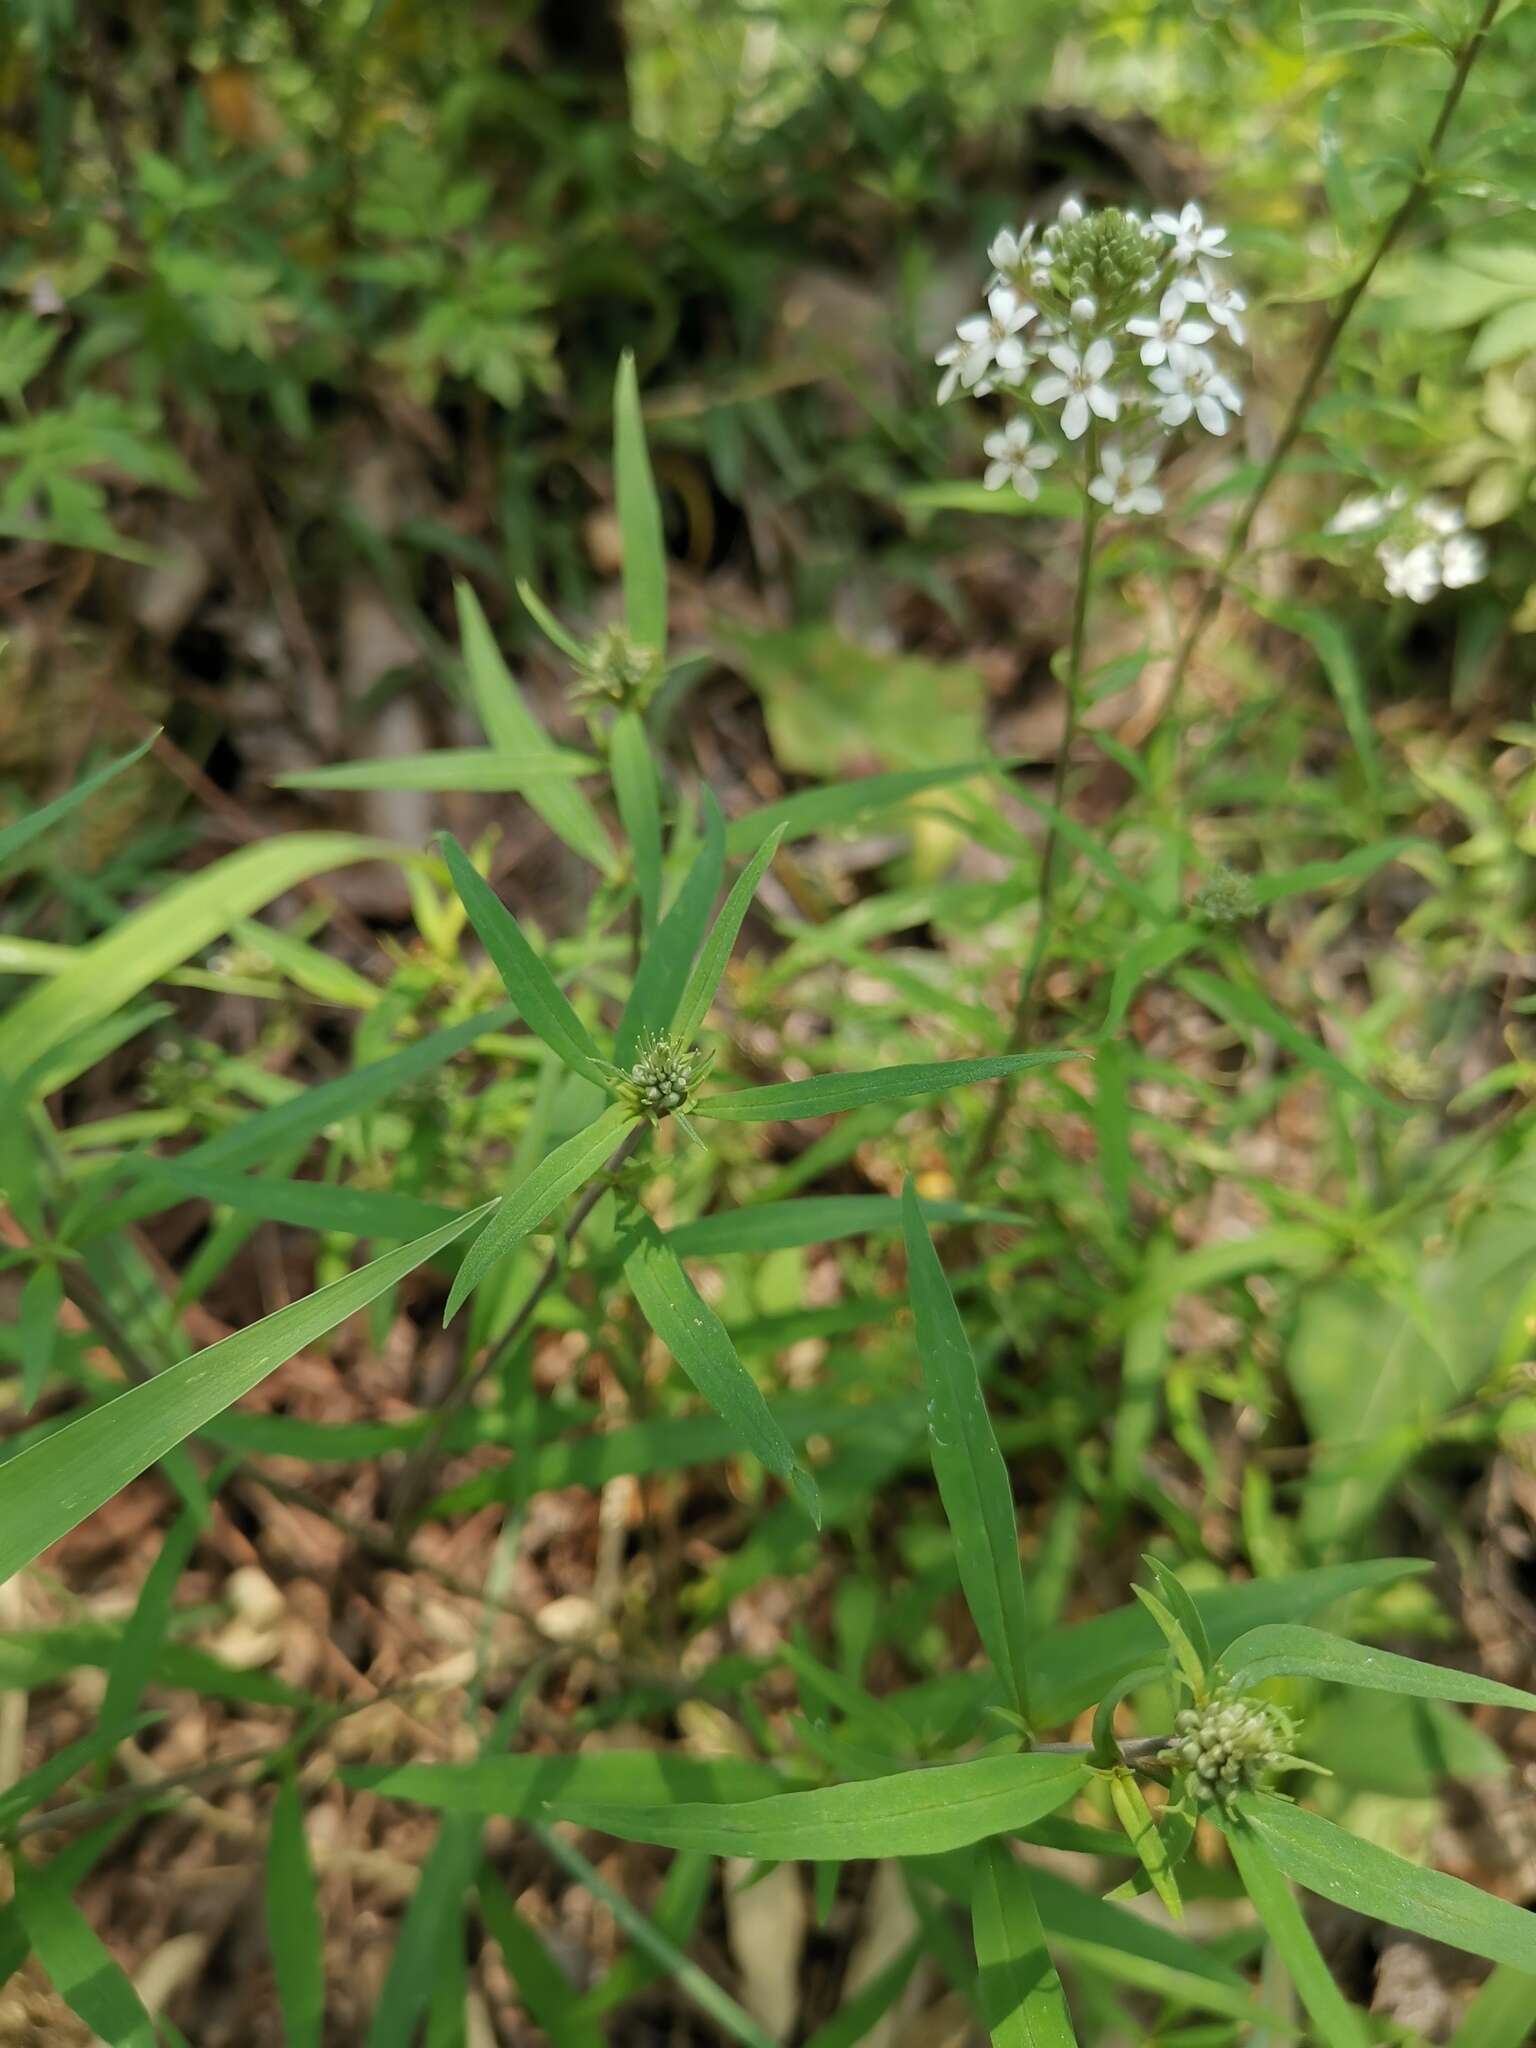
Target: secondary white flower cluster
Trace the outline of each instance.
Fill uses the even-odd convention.
[[[1482,539],[1466,531],[1464,512],[1441,496],[1429,495],[1410,504],[1406,488],[1397,484],[1385,493],[1360,494],[1346,500],[1324,530],[1338,537],[1375,535],[1374,556],[1381,568],[1388,596],[1404,596],[1417,604],[1426,604],[1443,588],[1460,589],[1483,579],[1487,571],[1487,551]]]
[[[1207,224],[1197,204],[1149,219],[1115,207],[1090,211],[1068,198],[1052,224],[998,233],[987,252],[994,269],[985,310],[961,322],[952,341],[938,352],[940,404],[962,389],[976,396],[1004,393],[1019,409],[984,441],[987,489],[1011,487],[1025,500],[1039,496],[1039,474],[1094,428],[1097,468],[1088,488],[1098,503],[1119,514],[1154,514],[1163,504],[1154,480],[1161,440],[1191,421],[1220,436],[1244,404],[1216,349],[1243,343],[1245,299],[1218,267],[1228,256],[1225,228]]]

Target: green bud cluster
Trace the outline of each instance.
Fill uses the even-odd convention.
[[[644,705],[660,677],[661,664],[655,651],[633,641],[621,626],[606,627],[586,647],[579,693],[627,708]]]
[[[1198,921],[1209,926],[1226,927],[1238,925],[1254,917],[1260,907],[1252,879],[1248,875],[1223,864],[1214,868],[1196,891],[1191,902],[1192,913]]]
[[[1159,1760],[1186,1774],[1186,1782],[1199,1798],[1224,1802],[1239,1791],[1261,1789],[1273,1773],[1296,1761],[1292,1753],[1297,1729],[1290,1716],[1278,1706],[1236,1693],[1229,1687],[1219,1687],[1204,1700],[1180,1711],[1175,1719],[1173,1740]]]
[[[1048,264],[1048,292],[1038,268],[1029,285],[1046,313],[1067,313],[1074,304],[1092,301],[1094,331],[1105,332],[1142,308],[1157,291],[1171,267],[1166,256],[1164,238],[1146,222],[1115,206],[1088,212],[1073,222],[1048,226],[1042,237],[1042,256]],[[1049,306],[1050,292],[1060,300],[1059,308]]]
[[[642,1041],[638,1057],[627,1075],[619,1075],[614,1085],[615,1096],[634,1113],[658,1123],[666,1116],[685,1113],[691,1105],[693,1092],[709,1066],[711,1056],[680,1045],[663,1033]]]

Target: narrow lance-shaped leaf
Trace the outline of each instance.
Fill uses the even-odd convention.
[[[613,1104],[603,1115],[545,1157],[527,1178],[500,1200],[499,1206],[467,1253],[454,1280],[444,1314],[445,1323],[451,1319],[479,1281],[575,1189],[586,1184],[611,1156],[624,1136],[639,1120],[621,1104]]]
[[[782,829],[789,842],[864,819],[875,812],[891,808],[937,787],[992,775],[1012,764],[1005,760],[992,759],[950,764],[933,769],[890,772],[802,791],[749,812],[733,821],[728,836],[728,852],[737,859],[748,856],[775,830]]]
[[[527,1024],[569,1067],[600,1086],[607,1086],[604,1069],[594,1041],[499,897],[479,873],[452,834],[441,834],[442,848],[456,891],[504,984]]]
[[[1080,1758],[1020,1753],[932,1767],[740,1802],[643,1807],[556,1800],[551,1813],[627,1840],[773,1860],[844,1860],[937,1854],[965,1848],[996,1834],[1018,1831],[1054,1811],[1083,1789],[1089,1774]]]
[[[552,749],[549,754],[523,760],[491,748],[428,750],[419,754],[341,763],[318,769],[288,772],[273,778],[278,787],[340,791],[405,790],[448,792],[526,792],[600,772],[596,758],[566,749]]]
[[[1220,1662],[1236,1688],[1246,1690],[1270,1678],[1286,1676],[1306,1677],[1374,1690],[1466,1704],[1489,1704],[1536,1712],[1536,1695],[1487,1678],[1401,1656],[1303,1625],[1276,1625],[1251,1630],[1229,1646]]]
[[[753,1121],[790,1120],[837,1113],[882,1102],[919,1098],[941,1093],[958,1086],[988,1080],[1086,1055],[1066,1050],[885,1067],[859,1073],[829,1074],[802,1081],[770,1085],[707,1097],[697,1105],[696,1114],[724,1120]]]
[[[1284,1875],[1258,1836],[1240,1822],[1223,1824],[1242,1883],[1316,2028],[1323,2048],[1369,2048],[1369,2037],[1362,2018],[1346,2000],[1321,1953]]]
[[[662,1032],[672,1021],[721,884],[724,862],[724,824],[716,801],[706,789],[703,802],[704,829],[702,843],[674,901],[658,925],[644,951],[615,1037],[615,1061],[628,1067],[645,1032]]]
[[[1529,1973],[1536,1973],[1536,1914],[1442,1872],[1417,1866],[1271,1793],[1243,1795],[1237,1803],[1241,1816],[1284,1872],[1303,1887],[1357,1912]]]
[[[737,937],[758,886],[780,846],[784,832],[781,826],[764,841],[746,868],[738,876],[694,966],[676,1014],[673,1029],[680,1042],[691,1044],[696,1038],[728,965]]]
[[[910,1178],[903,1191],[903,1221],[918,1352],[927,1396],[931,1460],[953,1542],[961,1584],[981,1640],[1012,1705],[1027,1719],[1029,1714],[1030,1611],[1023,1581],[1011,1484],[984,1400],[975,1363],[949,1284],[934,1248]]]
[[[643,1315],[700,1392],[720,1414],[740,1430],[744,1447],[788,1487],[818,1528],[821,1510],[814,1480],[799,1460],[757,1385],[738,1356],[725,1326],[699,1295],[674,1252],[648,1217],[639,1219],[623,1268]]]
[[[0,828],[0,869],[7,864],[28,845],[85,803],[102,787],[140,760],[159,736],[158,729],[128,753],[109,761],[59,797]]]
[[[7,1466],[0,1515],[0,1584],[83,1520],[128,1483],[263,1380],[271,1371],[381,1294],[488,1214],[488,1205],[466,1214],[161,1372],[148,1382],[128,1390],[18,1454]]]
[[[266,1911],[269,1943],[283,2022],[285,2048],[322,2048],[325,2004],[323,1930],[317,1904],[314,1872],[305,1835],[302,1802],[291,1773],[281,1781],[271,1824],[266,1865]]]
[[[588,658],[588,651],[577,638],[566,630],[526,580],[519,579],[516,586],[519,597],[534,620],[549,640],[579,668],[584,667]]]
[[[660,797],[656,768],[640,713],[626,709],[615,718],[609,740],[609,762],[619,814],[629,842],[637,893],[640,901],[643,932],[648,936],[656,924],[661,886],[662,840]]]
[[[71,2011],[112,2048],[157,2048],[157,2032],[130,1980],[91,1928],[76,1903],[60,1885],[19,1858],[15,1867],[16,1906],[36,1958]]]
[[[614,453],[617,507],[623,552],[622,568],[626,619],[631,639],[659,655],[665,653],[667,637],[667,574],[661,515],[646,443],[633,354],[624,352],[616,378],[614,408]]]
[[[983,2019],[995,2048],[1077,2048],[1077,2039],[1061,1980],[1051,1960],[1027,1873],[1003,1839],[985,1842],[976,1855],[972,1896],[972,1921]]]
[[[76,950],[71,965],[15,1002],[0,1021],[0,1072],[13,1077],[32,1069],[73,1035],[112,1018],[142,990],[228,930],[232,923],[315,874],[365,860],[396,857],[397,850],[384,842],[341,833],[293,833],[239,849],[163,890],[150,902],[119,920],[107,934]]]
[[[494,749],[520,763],[546,761],[562,753],[529,710],[500,653],[474,591],[462,579],[456,583],[455,592],[465,665],[479,718]],[[582,793],[565,780],[548,782],[530,781],[523,786],[529,806],[565,844],[608,876],[616,867],[613,848],[594,809]]]

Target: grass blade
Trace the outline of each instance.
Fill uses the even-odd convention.
[[[903,1192],[903,1221],[908,1263],[908,1282],[928,1407],[930,1456],[953,1542],[961,1584],[983,1645],[1012,1704],[1027,1719],[1029,1715],[1030,1614],[1023,1580],[1011,1483],[986,1407],[970,1345],[909,1178]]]
[[[606,1076],[594,1041],[499,897],[476,869],[452,834],[443,833],[440,842],[456,890],[471,921],[518,1010],[531,1029],[573,1070],[606,1089]]]
[[[1536,2032],[1536,1977],[1503,1965],[1497,1967],[1476,1994],[1447,2048],[1526,2048]]]
[[[89,800],[98,790],[141,759],[159,736],[158,729],[129,752],[105,763],[70,790],[48,803],[14,820],[0,831],[0,868],[4,867],[31,843]]]
[[[111,1017],[141,991],[227,931],[231,924],[314,875],[359,861],[394,857],[396,850],[383,842],[343,833],[298,833],[275,837],[232,853],[169,887],[143,907],[121,918],[107,934],[78,949],[71,965],[15,1002],[0,1021],[0,1073],[14,1076],[33,1066],[71,1035]]]
[[[317,1903],[315,1879],[305,1835],[301,1797],[291,1773],[281,1781],[272,1819],[266,1863],[266,1909],[269,1943],[283,2021],[285,2048],[322,2048],[325,2011],[323,1929]]]
[[[15,1867],[16,1907],[33,1952],[65,2003],[110,2048],[158,2048],[157,2030],[128,1977],[96,1935],[67,1891],[18,1857]]]
[[[1333,1085],[1395,1118],[1403,1114],[1402,1107],[1354,1072],[1316,1040],[1285,1016],[1257,989],[1196,969],[1184,969],[1175,977],[1179,984],[1233,1029],[1263,1032],[1300,1063],[1324,1075]]]
[[[501,1200],[489,1222],[471,1245],[452,1284],[444,1315],[445,1325],[488,1272],[543,1221],[558,1204],[597,1173],[638,1119],[622,1104],[612,1104],[603,1115],[545,1157],[529,1175]]]
[[[814,1479],[800,1462],[759,1388],[742,1363],[723,1324],[697,1292],[677,1256],[649,1218],[642,1218],[624,1262],[625,1273],[643,1315],[702,1395],[741,1433],[743,1446],[788,1487],[815,1525],[820,1526],[820,1507]]]
[[[832,1074],[707,1097],[697,1105],[695,1114],[724,1120],[749,1121],[790,1120],[843,1112],[881,1102],[913,1099],[941,1093],[958,1086],[982,1081],[1087,1055],[1066,1050],[885,1067],[860,1073]]]
[[[424,1865],[400,1927],[384,1985],[366,2034],[366,2048],[414,2048],[419,2022],[430,2006],[445,1948],[462,1941],[461,1926],[466,1899],[480,1855],[481,1822],[462,1815],[447,1815]]]
[[[489,748],[440,749],[413,755],[357,761],[279,775],[273,779],[277,787],[339,791],[407,790],[438,792],[526,792],[601,771],[597,759],[573,750],[555,748],[551,742],[550,752],[523,759]]]
[[[632,641],[663,655],[667,644],[667,572],[661,513],[647,449],[633,353],[624,351],[616,378],[614,401],[614,459],[617,507],[622,544],[622,574],[627,628]]]
[[[995,2048],[1077,2048],[1077,2039],[1060,1977],[1051,1961],[1027,1872],[1003,1839],[984,1842],[976,1855],[971,1905],[982,2017]]]
[[[733,821],[728,833],[727,850],[735,858],[749,857],[775,830],[782,830],[785,844],[840,826],[855,824],[880,811],[893,808],[930,789],[995,773],[1004,764],[992,759],[956,763],[932,769],[889,772],[807,790],[756,809]]]
[[[7,1467],[4,1504],[0,1512],[0,1584],[78,1524],[132,1480],[264,1379],[271,1371],[371,1301],[470,1228],[489,1208],[482,1206],[168,1368],[146,1383],[133,1387],[20,1453]]]
[[[466,582],[458,580],[455,591],[464,662],[477,713],[494,751],[516,762],[536,764],[560,759],[563,754],[528,708],[499,651],[476,595]],[[615,852],[592,805],[568,780],[527,782],[523,791],[530,806],[566,846],[610,877],[616,870]]]

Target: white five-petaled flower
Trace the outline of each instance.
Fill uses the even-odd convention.
[[[1398,548],[1384,542],[1377,550],[1377,557],[1383,569],[1386,589],[1390,596],[1405,596],[1418,605],[1427,603],[1442,585],[1440,551],[1429,541],[1406,549]]]
[[[1220,245],[1226,240],[1226,228],[1206,225],[1201,208],[1192,201],[1185,204],[1179,216],[1164,212],[1152,214],[1151,224],[1173,240],[1173,255],[1178,262],[1191,264],[1202,258],[1227,258],[1231,252]]]
[[[1218,436],[1226,431],[1229,415],[1242,412],[1242,396],[1204,351],[1178,342],[1170,347],[1168,364],[1151,372],[1150,381],[1164,395],[1159,407],[1159,418],[1164,427],[1175,428],[1194,416],[1207,431]]]
[[[1241,347],[1245,341],[1245,328],[1239,316],[1247,307],[1246,297],[1235,287],[1213,270],[1207,261],[1201,260],[1198,279],[1185,279],[1182,288],[1187,296],[1202,301],[1210,319],[1226,330],[1234,344]]]
[[[1039,484],[1036,472],[1050,466],[1055,461],[1055,451],[1046,446],[1034,443],[1032,425],[1026,418],[1014,417],[1005,427],[986,436],[983,443],[984,452],[990,459],[983,478],[985,489],[998,490],[1010,483],[1020,497],[1031,500],[1038,496]]]
[[[1100,471],[1088,485],[1089,494],[1116,514],[1154,514],[1163,508],[1162,494],[1150,481],[1157,467],[1157,455],[1149,454],[1127,459],[1117,446],[1109,444],[1100,453]]]
[[[1035,317],[1036,308],[1003,284],[988,293],[987,312],[961,321],[956,333],[965,350],[959,365],[960,382],[972,389],[993,370],[1005,377],[1015,377],[1027,367],[1027,347],[1019,337],[1023,328]]]
[[[1033,388],[1033,396],[1041,405],[1064,401],[1060,423],[1066,439],[1076,442],[1088,429],[1090,410],[1102,419],[1113,420],[1119,415],[1119,397],[1103,380],[1113,363],[1113,347],[1107,338],[1101,336],[1091,341],[1081,354],[1067,343],[1056,343],[1048,351],[1048,359],[1056,372],[1041,379]]]
[[[1482,540],[1470,534],[1458,533],[1446,538],[1441,549],[1441,580],[1448,589],[1463,588],[1484,578],[1487,567],[1486,549]]]
[[[1018,270],[1029,260],[1030,248],[1035,229],[1032,222],[1016,232],[1004,228],[996,234],[987,251],[988,259],[996,272],[1004,275]]]
[[[1186,318],[1190,296],[1181,285],[1172,285],[1164,292],[1157,316],[1143,316],[1130,319],[1126,326],[1130,333],[1144,337],[1140,353],[1141,362],[1148,367],[1160,365],[1166,360],[1170,346],[1177,344],[1197,344],[1210,340],[1215,330],[1207,321]]]

